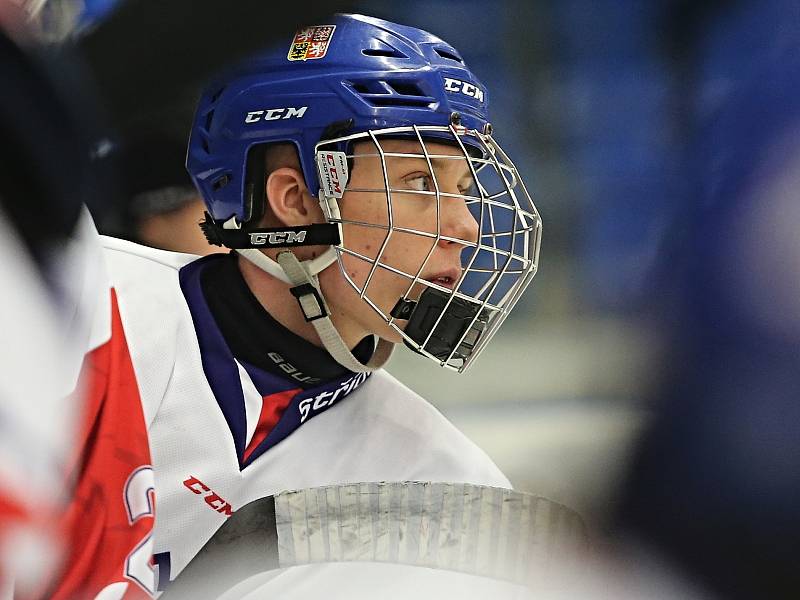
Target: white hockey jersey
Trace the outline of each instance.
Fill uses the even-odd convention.
[[[147,422],[156,483],[156,516],[154,547],[161,588],[181,571],[234,510],[254,500],[280,491],[350,482],[419,480],[463,482],[510,488],[510,483],[490,459],[444,418],[435,408],[382,370],[368,376],[345,373],[316,384],[264,371],[233,353],[203,293],[202,271],[227,256],[198,257],[161,251],[110,238],[103,238],[107,266],[117,298]],[[245,336],[250,332],[250,325],[244,318],[240,325]]]

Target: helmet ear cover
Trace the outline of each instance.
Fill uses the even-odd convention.
[[[244,175],[244,218],[241,226],[247,231],[251,231],[263,219],[269,201],[266,192],[266,155],[270,146],[282,142],[269,142],[255,145],[248,150]],[[347,134],[353,127],[354,119],[350,118],[345,120],[333,122],[325,130],[322,135],[321,140],[337,138]],[[352,159],[348,159],[348,166],[352,169]],[[314,194],[313,190],[308,190]]]
[[[244,192],[244,214],[243,225],[257,226],[265,214],[268,199],[266,195],[266,152],[269,144],[259,144],[250,148],[248,152],[246,162]]]
[[[262,228],[258,227],[266,212],[269,201],[266,192],[266,155],[270,146],[282,142],[270,142],[254,145],[248,150],[244,175],[244,217],[239,228],[227,228],[224,223],[214,220],[207,211],[200,226],[209,244],[236,249],[275,247],[283,248],[316,245],[336,245],[341,243],[341,237],[338,225],[329,223],[314,224],[296,227],[285,226],[281,227]],[[324,132],[321,139],[329,139],[345,135],[353,126],[353,118],[331,123]],[[348,166],[352,169],[352,158],[348,158]]]

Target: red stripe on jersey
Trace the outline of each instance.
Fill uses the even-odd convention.
[[[78,437],[71,481],[75,482],[74,492],[62,520],[66,549],[62,572],[52,587],[50,597],[54,599],[93,598],[109,585],[125,589],[124,599],[150,598],[154,572],[147,564],[152,555],[150,536],[152,530],[154,507],[148,438],[138,388],[114,289],[111,289],[111,339],[85,356],[78,388],[85,411]]]
[[[242,462],[246,462],[252,453],[266,438],[281,418],[286,408],[291,402],[294,397],[301,391],[301,387],[273,394],[263,397],[262,407],[257,425],[250,442],[243,454]]]

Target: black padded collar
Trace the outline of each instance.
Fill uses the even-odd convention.
[[[206,265],[200,277],[203,293],[210,310],[234,357],[269,372],[295,382],[306,389],[315,387],[326,381],[335,379],[350,372],[335,361],[325,349],[314,345],[290,331],[273,318],[263,307],[249,289],[240,271],[236,253],[206,258]],[[373,340],[367,336],[352,351],[361,362],[367,362],[374,351]]]

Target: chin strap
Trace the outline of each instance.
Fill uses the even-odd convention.
[[[351,352],[331,321],[328,307],[322,295],[316,275],[310,273],[291,251],[284,251],[277,254],[278,264],[293,287],[289,290],[297,299],[306,320],[313,325],[325,348],[337,362],[352,372],[371,372],[383,366],[388,360],[395,345],[383,339],[379,340],[373,356],[367,364],[360,362]]]
[[[352,353],[343,340],[330,319],[329,310],[321,292],[317,274],[337,261],[337,254],[334,247],[330,247],[316,258],[301,263],[292,251],[283,251],[278,254],[278,263],[255,248],[235,248],[239,254],[270,275],[292,286],[290,291],[297,299],[306,321],[313,325],[324,347],[337,362],[350,371],[358,373],[370,372],[382,367],[389,359],[395,345],[385,340],[379,340],[373,356],[367,364],[360,362]],[[222,224],[222,230],[238,230],[242,229],[234,217]]]
[[[225,243],[238,238],[232,234],[236,234],[240,237],[248,235],[241,230],[241,225],[234,216],[224,222],[221,226],[214,224],[213,220],[207,213],[206,220],[201,226],[210,243],[217,245],[224,245],[233,249],[262,270],[285,283],[294,285],[279,264],[264,254],[258,249],[244,245],[238,246]],[[314,259],[305,262],[305,268],[313,277],[337,260],[337,254],[333,247],[329,247],[327,250]],[[333,240],[318,240],[316,244],[333,244]],[[223,235],[231,236],[230,239],[220,240]],[[274,231],[263,229],[257,231]],[[299,229],[297,228],[282,228],[286,229]]]
[[[236,249],[238,253],[264,271],[287,284],[296,285],[287,275],[281,265],[280,265],[257,249]],[[329,248],[319,256],[313,259],[304,262],[304,267],[311,276],[315,276],[320,272],[338,260],[334,248]]]

